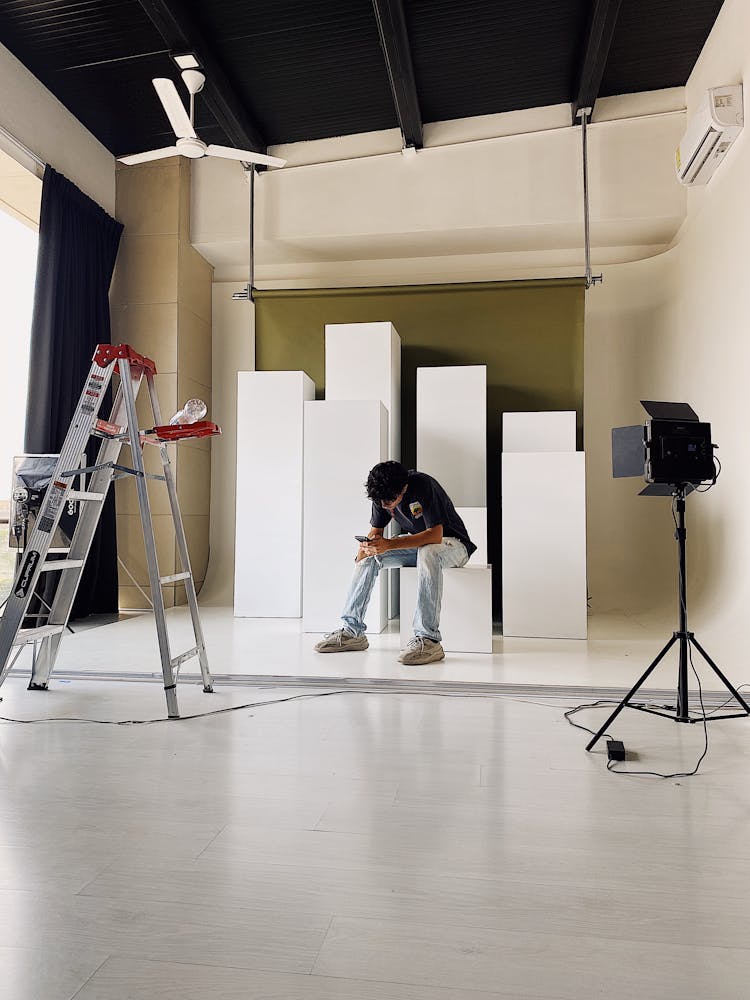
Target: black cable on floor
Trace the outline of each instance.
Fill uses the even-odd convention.
[[[513,695],[493,694],[452,693],[420,691],[349,689],[337,690],[295,695],[277,699],[249,703],[172,718],[166,717],[142,720],[106,720],[75,717],[46,717],[38,719],[18,719],[0,716],[0,722],[20,724],[38,724],[52,722],[71,722],[103,725],[124,726],[149,725],[194,720],[242,710],[279,704],[299,700],[306,700],[337,695],[374,694],[456,698],[489,698],[506,699],[521,703],[557,709],[556,705],[519,698]]]
[[[342,694],[357,693],[344,690],[320,692],[309,694],[303,694],[265,701],[249,703],[212,710],[206,712],[180,716],[175,718],[164,717],[153,719],[140,720],[136,719],[124,720],[105,720],[74,717],[48,717],[37,719],[17,719],[0,716],[0,721],[19,724],[36,724],[52,722],[71,722],[104,725],[124,726],[147,725],[169,722],[168,723],[193,720],[243,710],[299,700],[326,697]]]

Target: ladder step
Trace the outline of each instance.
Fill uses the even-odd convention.
[[[87,491],[80,491],[71,489],[68,494],[68,500],[98,501],[102,501],[106,498],[106,494]]]
[[[34,628],[19,629],[13,643],[14,646],[19,646],[34,642],[56,634],[60,634],[65,630],[65,625],[47,625]]]
[[[49,560],[42,563],[40,572],[46,572],[81,568],[84,564],[84,560],[68,559],[63,559],[59,560]]]
[[[199,651],[197,646],[175,657],[170,661],[173,669],[179,668],[182,663],[198,655]]]
[[[176,574],[160,577],[160,583],[163,585],[184,580],[189,579],[191,575],[188,571]]]

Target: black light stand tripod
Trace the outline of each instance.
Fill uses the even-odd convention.
[[[686,549],[685,500],[690,484],[683,483],[674,485],[672,493],[677,513],[675,537],[678,543],[679,563],[679,630],[674,632],[666,644],[586,747],[586,751],[591,751],[610,725],[626,706],[651,714],[659,715],[680,723],[704,722],[704,716],[690,716],[689,704],[688,668],[689,664],[689,643],[697,650],[744,711],[736,713],[705,717],[705,721],[744,717],[750,715],[750,707],[702,647],[688,627],[686,573]],[[676,642],[679,642],[679,665],[676,714],[672,714],[658,709],[630,703],[632,698],[641,687]]]

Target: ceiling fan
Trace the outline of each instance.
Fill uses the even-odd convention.
[[[119,157],[120,162],[130,165],[180,155],[195,159],[207,156],[236,160],[272,167],[284,167],[286,160],[256,152],[213,144],[207,145],[197,136],[193,126],[194,112],[194,96],[204,87],[205,75],[197,69],[186,69],[180,74],[190,95],[190,112],[188,116],[173,80],[166,78],[153,78],[152,82],[176,136],[176,145],[145,152]]]

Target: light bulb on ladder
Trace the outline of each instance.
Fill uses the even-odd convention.
[[[204,418],[207,412],[207,405],[200,399],[194,398],[188,400],[182,409],[176,413],[169,421],[169,425],[183,425],[196,423]]]

